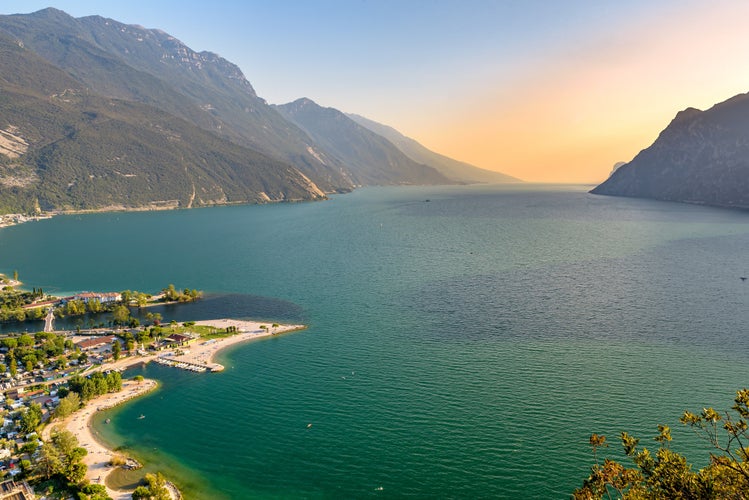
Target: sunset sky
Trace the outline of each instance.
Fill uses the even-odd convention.
[[[749,5],[745,0],[544,1],[412,0],[259,1],[131,0],[125,2],[4,0],[0,5],[1,14],[28,13],[51,5],[77,17],[95,14],[166,31],[196,50],[213,51],[239,65],[260,96],[277,105],[305,96],[323,105],[358,114],[392,126],[437,152],[529,181],[597,183],[605,179],[616,161],[628,161],[652,142],[678,111],[690,106],[703,109],[749,89],[749,32],[746,28]]]

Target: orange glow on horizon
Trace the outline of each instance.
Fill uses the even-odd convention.
[[[617,161],[629,161],[641,150],[651,145],[677,112],[690,106],[704,109],[749,89],[749,68],[742,62],[749,48],[749,38],[745,34],[745,20],[749,15],[749,4],[738,9],[717,9],[702,4],[668,20],[650,19],[625,31],[603,32],[591,45],[581,49],[567,48],[546,56],[552,63],[527,67],[512,81],[487,82],[470,102],[448,103],[441,113],[441,119],[425,123],[414,123],[412,129],[423,131],[412,136],[431,149],[486,169],[495,170],[532,182],[598,183],[606,179]]]

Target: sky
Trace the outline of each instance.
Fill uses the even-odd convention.
[[[86,0],[0,0],[0,14],[27,13],[52,6],[77,17],[96,14],[123,22],[166,31],[196,51],[214,51],[240,67],[259,95],[272,104],[282,104],[305,96],[324,106],[362,115],[391,126],[433,150],[486,169],[499,171],[532,182],[598,183],[606,179],[616,162],[629,160],[652,143],[678,111],[692,106],[702,110],[749,89],[749,30],[749,3],[744,0],[424,0],[143,0],[114,1]]]

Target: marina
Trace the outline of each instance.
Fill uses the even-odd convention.
[[[198,373],[203,373],[210,370],[206,365],[200,365],[183,361],[178,361],[165,356],[160,356],[152,360],[155,362],[162,365],[169,366],[181,369]],[[220,371],[212,369],[209,371]]]

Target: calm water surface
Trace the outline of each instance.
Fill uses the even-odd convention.
[[[19,270],[21,280],[51,292],[134,289],[153,292],[169,284],[208,291],[208,298],[197,305],[163,310],[165,318],[247,317],[308,323],[306,331],[235,347],[222,355],[227,371],[203,376],[151,365],[140,372],[163,382],[159,390],[109,414],[113,423],[97,426],[106,440],[125,447],[177,480],[189,498],[359,498],[363,497],[564,498],[581,483],[592,460],[586,441],[592,431],[614,436],[624,429],[646,438],[655,434],[657,422],[672,425],[677,447],[702,464],[694,439],[677,422],[681,411],[711,405],[729,407],[735,390],[748,384],[749,285],[738,278],[749,274],[749,214],[694,206],[592,196],[583,187],[529,186],[507,188],[463,187],[365,189],[321,203],[218,208],[171,212],[67,216],[0,230],[0,272]]]

